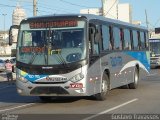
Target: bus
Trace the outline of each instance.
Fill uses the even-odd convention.
[[[160,66],[160,37],[159,39],[157,38],[151,38],[153,39],[149,39],[150,47],[151,54],[150,57],[150,62],[151,68],[155,68]]]
[[[148,75],[150,68],[150,57],[148,45],[148,32],[146,28],[115,20],[94,15],[86,14],[70,14],[66,15],[61,15],[45,16],[33,17],[25,19],[20,23],[17,45],[16,68],[16,80],[17,90],[20,95],[31,96],[38,96],[43,101],[50,100],[56,97],[61,96],[94,96],[95,100],[105,100],[108,93],[111,89],[126,85],[132,89],[138,88],[137,87],[140,76]]]

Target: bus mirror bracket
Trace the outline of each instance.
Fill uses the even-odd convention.
[[[11,46],[13,42],[13,37],[11,33],[9,33],[9,45]]]
[[[95,35],[96,31],[95,27],[90,27],[89,31],[90,33],[90,39],[91,41],[94,40]]]

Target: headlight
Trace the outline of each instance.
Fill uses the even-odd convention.
[[[19,80],[25,83],[28,82],[25,78],[21,76],[17,76],[17,80]]]
[[[84,77],[85,76],[81,73],[80,73],[76,75],[70,79],[70,81],[75,82],[77,82],[83,79]]]

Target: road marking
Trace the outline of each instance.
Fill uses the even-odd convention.
[[[159,73],[155,73],[147,75],[148,76],[154,76],[158,74]]]
[[[18,106],[12,108],[8,108],[6,109],[0,110],[0,114],[2,112],[4,112],[16,109],[25,107],[30,106],[35,104],[37,103],[28,103],[30,104],[26,104]]]
[[[12,86],[6,86],[1,88],[0,89],[1,90]]]
[[[117,109],[124,106],[129,104],[138,100],[138,98],[136,98],[134,99],[129,101],[114,107],[101,112],[97,114],[91,116],[83,119],[84,120],[89,120],[101,115],[109,112]]]

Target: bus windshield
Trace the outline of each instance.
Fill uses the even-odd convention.
[[[150,40],[150,48],[152,56],[157,55],[155,56],[159,55],[160,57],[160,40]]]
[[[79,21],[73,20],[75,21],[69,21],[69,19],[66,23],[66,21],[55,21],[31,23],[25,23],[21,24],[20,29],[18,41],[17,52],[17,60],[24,63],[28,64],[37,65],[52,65],[65,64],[79,61],[85,59],[86,55],[86,51],[85,34],[85,22],[83,21]]]

